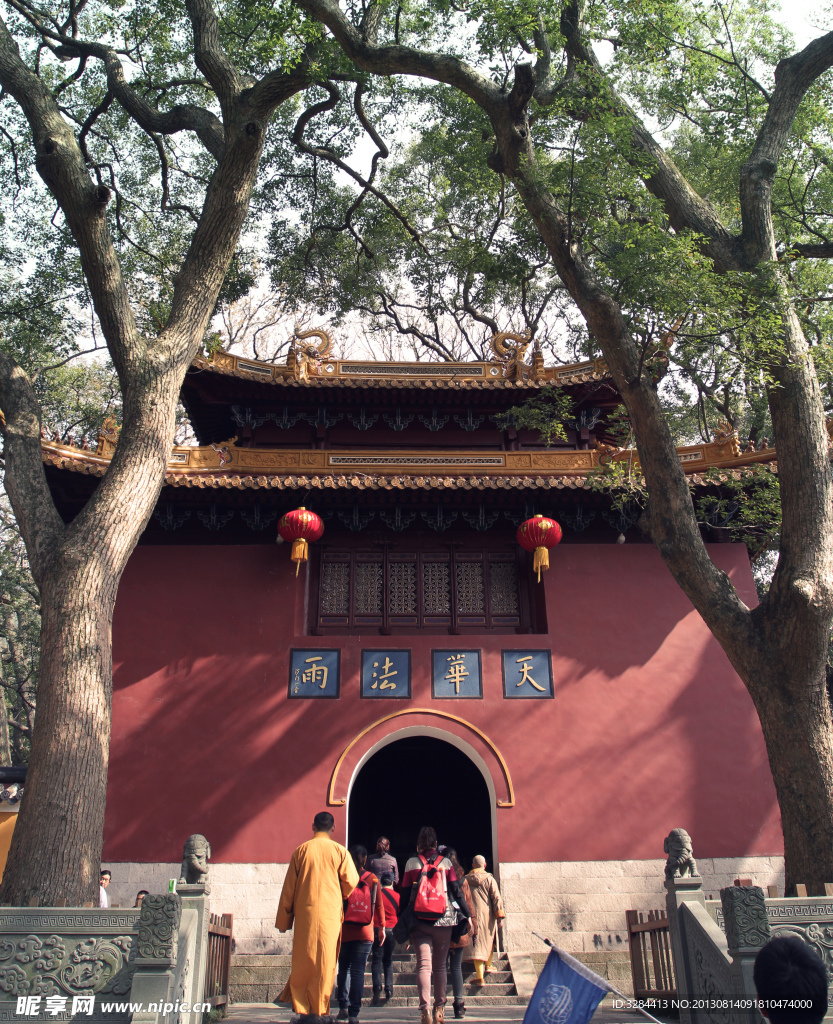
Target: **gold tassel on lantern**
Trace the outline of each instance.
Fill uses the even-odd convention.
[[[291,554],[291,561],[296,563],[296,577],[298,576],[300,568],[300,564],[307,561],[308,554],[308,543],[306,539],[298,538],[293,543]]]
[[[543,546],[535,547],[533,562],[533,570],[537,572],[538,583],[540,583],[541,579],[541,570],[549,570],[549,560],[548,549]]]

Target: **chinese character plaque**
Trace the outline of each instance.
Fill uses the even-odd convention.
[[[361,696],[376,699],[383,698],[411,698],[411,650],[393,650],[363,650],[361,668]]]
[[[550,650],[512,650],[502,652],[504,694],[504,698],[552,698],[554,694]]]
[[[339,683],[340,651],[336,649],[318,649],[302,650],[292,649],[290,653],[290,665],[289,698],[339,698]]]
[[[482,698],[481,656],[479,650],[434,650],[432,654],[432,697],[437,698]]]

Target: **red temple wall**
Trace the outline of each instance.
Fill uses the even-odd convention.
[[[409,706],[431,708],[463,718],[485,734],[504,757],[514,785],[516,806],[497,809],[498,857],[503,862],[655,859],[670,828],[681,825],[696,837],[698,858],[780,854],[783,849],[780,820],[761,733],[750,698],[719,647],[650,545],[564,545],[551,554],[553,568],[544,575],[549,636],[310,637],[304,635],[305,572],[296,581],[287,546],[259,546],[139,547],[132,556],[120,586],[114,621],[114,702],[104,855],[108,861],[171,862],[187,834],[200,831],[211,838],[214,862],[287,862],[293,848],[308,836],[312,815],[323,808],[336,759],[355,736],[375,721]],[[341,648],[341,697],[337,700],[288,700],[289,648]],[[358,676],[361,649],[387,647],[412,651],[412,700],[361,700]],[[456,638],[463,649],[481,648],[484,699],[432,700],[430,674],[431,650],[454,648]],[[500,651],[551,646],[555,700],[503,699]],[[335,796],[345,796],[357,759],[389,731],[421,724],[448,729],[469,742],[491,769],[498,800],[507,793],[495,756],[471,731],[438,718],[407,716],[373,730],[345,760]],[[720,544],[708,550],[749,604],[757,603],[746,551],[741,545]],[[344,842],[345,808],[333,807],[337,838]]]

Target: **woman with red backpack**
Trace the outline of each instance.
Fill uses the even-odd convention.
[[[422,1024],[444,1024],[444,1008],[446,1003],[447,971],[447,957],[453,929],[460,919],[468,917],[468,908],[457,881],[455,870],[450,860],[437,851],[437,837],[434,828],[424,827],[420,831],[417,843],[417,855],[407,861],[403,875],[399,918],[409,920],[409,938],[417,953],[417,985]],[[433,1016],[429,1010],[432,976],[434,989]]]
[[[338,1020],[348,1020],[349,1024],[357,1024],[363,995],[366,964],[374,939],[384,935],[385,919],[383,902],[379,898],[379,884],[375,874],[365,870],[367,849],[360,845],[353,845],[349,850],[359,875],[359,883],[345,901],[337,977]]]

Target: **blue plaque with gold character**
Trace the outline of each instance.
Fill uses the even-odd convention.
[[[361,696],[374,699],[396,698],[411,698],[411,650],[389,650],[363,650],[361,666]]]
[[[502,654],[504,697],[508,699],[515,698],[550,698],[554,697],[551,661],[551,652],[547,650],[503,650]]]
[[[432,696],[439,699],[450,698],[482,698],[481,656],[479,650],[452,650],[432,651]]]
[[[290,653],[290,665],[289,698],[339,698],[339,681],[340,651],[336,649],[310,649],[304,650],[292,649]]]

